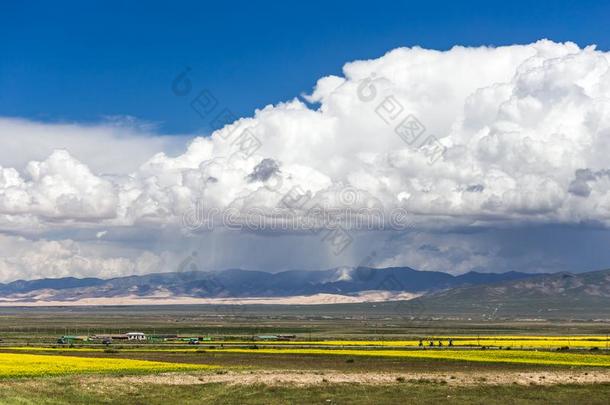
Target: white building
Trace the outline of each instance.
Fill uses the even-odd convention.
[[[130,340],[145,340],[146,338],[145,334],[141,332],[130,332],[126,334],[129,341]]]

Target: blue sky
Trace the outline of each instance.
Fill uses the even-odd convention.
[[[581,45],[596,44],[605,51],[610,48],[608,29],[610,4],[606,2],[561,0],[549,2],[437,1],[339,1],[333,2],[311,1],[290,5],[279,2],[149,2],[145,5],[139,2],[29,2],[7,1],[0,3],[0,115],[55,122],[97,122],[107,117],[127,115],[158,124],[162,133],[197,133],[209,131],[207,125],[169,90],[172,79],[187,66],[191,67],[194,86],[209,89],[222,104],[239,116],[250,116],[255,108],[285,100],[310,91],[319,77],[340,73],[344,63],[350,60],[375,58],[396,47],[417,45],[435,49],[447,49],[454,45],[503,45],[532,42],[545,37],[559,42],[569,40]]]

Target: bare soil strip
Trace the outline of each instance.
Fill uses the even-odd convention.
[[[386,373],[380,372],[358,373],[343,373],[334,371],[322,372],[294,371],[261,371],[241,372],[229,371],[224,374],[168,374],[116,377],[112,378],[113,382],[176,385],[187,385],[217,383],[222,383],[230,385],[251,385],[255,384],[278,385],[284,385],[289,384],[299,386],[340,383],[353,383],[375,385],[403,382],[436,383],[460,386],[517,384],[524,385],[582,384],[605,383],[610,383],[610,370],[570,371],[544,371],[528,372],[502,371],[467,373],[462,372],[442,373]],[[100,381],[100,376],[93,379],[86,377],[83,383]]]

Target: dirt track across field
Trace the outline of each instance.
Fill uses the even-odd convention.
[[[216,383],[223,383],[231,385],[250,385],[254,384],[281,385],[289,384],[298,386],[339,383],[353,383],[377,385],[401,382],[434,383],[462,386],[483,385],[502,385],[511,384],[530,385],[577,384],[610,383],[610,370],[574,371],[545,371],[527,372],[501,371],[468,373],[456,372],[444,374],[440,373],[385,373],[381,372],[361,373],[343,373],[334,371],[322,372],[294,371],[266,371],[236,372],[230,371],[223,374],[168,374],[141,376],[129,376],[112,379],[117,382],[180,385],[186,385]]]

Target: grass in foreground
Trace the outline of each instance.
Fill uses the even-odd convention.
[[[94,358],[66,356],[23,354],[0,353],[0,378],[48,376],[89,373],[132,373],[153,372],[190,371],[211,369],[215,366],[159,362],[140,360],[100,358]]]
[[[148,384],[129,384],[109,381],[89,382],[82,380],[61,378],[45,380],[45,385],[31,381],[0,382],[0,402],[4,404],[79,404],[102,403],[166,404],[170,402],[184,404],[276,404],[299,403],[356,404],[398,403],[437,403],[450,401],[459,404],[494,404],[517,403],[531,404],[564,403],[606,404],[610,393],[610,384],[590,385],[524,386],[490,386],[456,387],[428,382],[398,382],[386,385],[325,384],[303,387],[290,386],[244,385],[229,386],[222,384],[182,385]]]

